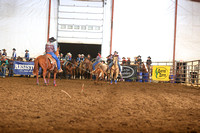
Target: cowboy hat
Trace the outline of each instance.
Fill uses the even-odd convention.
[[[48,39],[50,40],[48,41],[53,42],[57,40],[53,37],[52,37]]]
[[[141,57],[139,54],[138,57]]]
[[[150,56],[146,57],[151,59],[151,57]]]
[[[11,49],[16,51],[16,49],[15,48]]]
[[[28,52],[30,51],[26,49],[25,52],[27,51]]]
[[[118,54],[118,52],[116,51],[113,52]]]
[[[6,49],[1,49],[4,51],[6,51]]]
[[[108,58],[113,55],[111,54],[106,57]]]

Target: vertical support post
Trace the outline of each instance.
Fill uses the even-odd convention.
[[[50,27],[50,23],[51,9],[51,0],[49,0],[49,6],[48,19],[48,24],[47,37],[47,43],[49,39]]]
[[[178,4],[178,0],[176,0],[175,5],[175,16],[174,29],[174,40],[173,53],[173,79],[175,82],[174,78],[175,80],[175,57],[176,43],[176,37],[177,23],[177,12]]]
[[[59,29],[58,31],[59,26],[58,22],[59,16],[59,10],[60,0],[57,0],[57,29],[56,38],[58,43],[58,33]]]
[[[113,23],[114,9],[114,0],[112,0],[112,8],[111,21],[111,32],[110,45],[110,55],[112,52],[112,45],[113,31]]]

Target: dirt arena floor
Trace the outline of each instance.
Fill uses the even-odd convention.
[[[126,82],[121,82],[116,85],[103,82],[97,85],[92,81],[88,80],[66,80],[68,79],[57,80],[57,88],[52,85],[52,80],[50,86],[45,86],[41,78],[39,86],[35,84],[36,80],[35,78],[28,78],[14,77],[4,79],[0,78],[0,132],[41,132],[45,133],[54,132],[76,133],[113,132],[125,133],[126,132],[200,132],[200,89],[196,88],[188,87],[176,84],[162,83],[148,83]],[[85,85],[83,91],[81,93],[83,84]]]

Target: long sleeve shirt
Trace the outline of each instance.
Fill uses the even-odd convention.
[[[3,63],[3,66],[8,65],[8,60],[6,59],[1,59],[0,62],[0,67]]]

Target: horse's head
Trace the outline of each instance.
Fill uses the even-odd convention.
[[[117,64],[118,60],[118,57],[116,55],[113,59],[113,63],[116,64]]]

